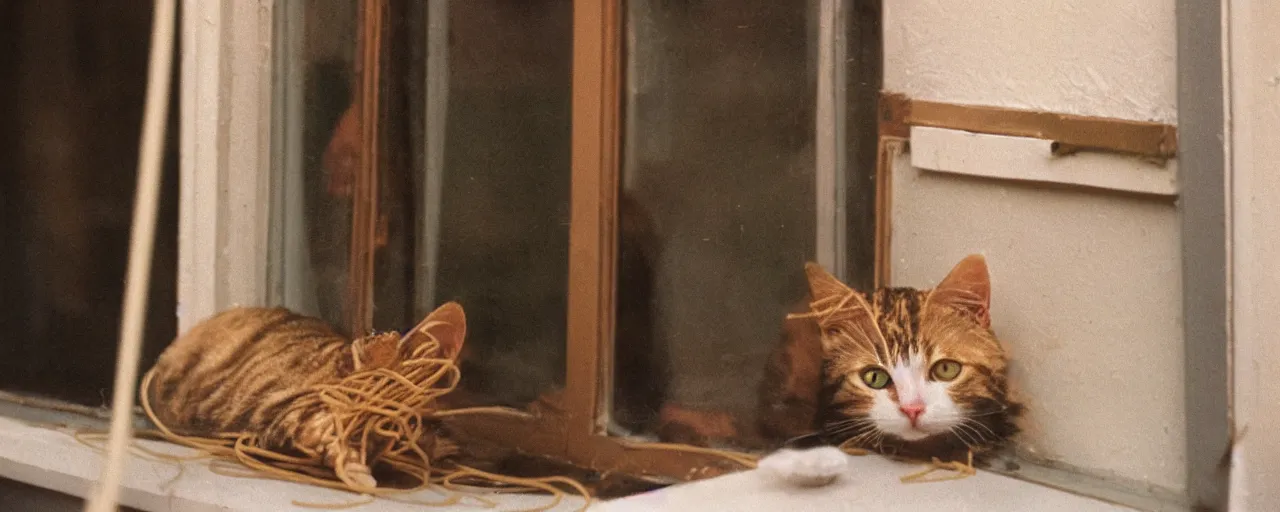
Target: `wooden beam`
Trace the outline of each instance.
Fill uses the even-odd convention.
[[[565,402],[567,427],[566,450],[576,458],[592,458],[587,441],[602,430],[598,427],[602,410],[607,401],[612,360],[613,299],[619,172],[620,122],[620,18],[618,0],[576,0],[574,4],[572,100],[572,138],[568,289],[567,348]]]
[[[379,188],[378,177],[380,166],[381,88],[382,38],[384,27],[384,0],[363,0],[360,13],[359,55],[356,66],[359,74],[358,105],[360,124],[360,162],[354,182],[352,201],[352,225],[348,274],[346,309],[348,313],[347,327],[353,336],[372,330],[373,290],[375,266],[374,257],[377,243],[378,203]]]
[[[883,92],[880,99],[881,135],[908,138],[910,126],[922,126],[960,130],[978,133],[1035,138],[1054,141],[1057,153],[1068,153],[1078,151],[1104,151],[1162,159],[1173,158],[1177,152],[1177,130],[1175,126],[1159,123],[997,107],[954,104],[913,99],[899,93]]]

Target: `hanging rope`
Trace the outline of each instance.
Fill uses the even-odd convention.
[[[155,234],[161,173],[162,154],[168,111],[176,13],[174,0],[155,0],[147,87],[139,152],[138,179],[135,195],[126,283],[115,377],[112,416],[105,462],[101,477],[86,504],[86,512],[115,512],[119,497],[119,487],[129,447],[134,396],[131,391],[137,378],[147,304]]]

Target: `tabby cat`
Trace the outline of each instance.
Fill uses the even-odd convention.
[[[999,446],[1019,431],[1015,422],[1023,407],[1011,398],[1006,378],[1008,356],[990,328],[990,281],[984,257],[973,254],[960,261],[935,289],[883,288],[867,295],[852,290],[815,263],[805,266],[811,293],[811,313],[789,319],[787,340],[775,351],[762,386],[760,428],[765,435],[849,445],[910,458],[962,460],[970,453],[979,456]]]
[[[256,433],[260,446],[296,452],[323,460],[327,467],[345,469],[349,486],[373,488],[376,484],[366,460],[359,460],[361,451],[349,440],[337,438],[332,414],[322,402],[301,398],[314,395],[310,390],[318,384],[335,383],[356,371],[391,367],[406,358],[424,340],[433,337],[441,344],[441,357],[456,358],[465,338],[466,320],[462,307],[451,301],[434,310],[419,326],[428,336],[403,336],[393,332],[377,334],[351,341],[336,333],[326,322],[279,308],[240,307],[218,313],[177,338],[159,357],[149,389],[144,390],[158,420],[179,435],[209,437],[225,433]]]

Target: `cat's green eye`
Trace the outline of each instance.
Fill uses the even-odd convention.
[[[933,365],[930,372],[932,377],[936,380],[941,381],[950,381],[955,379],[961,373],[962,365],[958,362],[953,360],[945,359],[939,361]]]
[[[868,368],[861,373],[861,378],[866,385],[873,389],[882,389],[888,385],[891,381],[890,377],[887,371],[881,368]]]

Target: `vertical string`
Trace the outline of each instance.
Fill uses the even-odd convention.
[[[113,395],[111,423],[105,464],[97,486],[86,503],[86,512],[115,512],[119,497],[119,486],[132,433],[132,412],[134,404],[134,384],[137,379],[148,295],[155,234],[166,121],[168,116],[169,94],[175,30],[175,0],[156,0],[154,7],[147,87],[139,152],[138,177],[133,213],[129,257]]]

